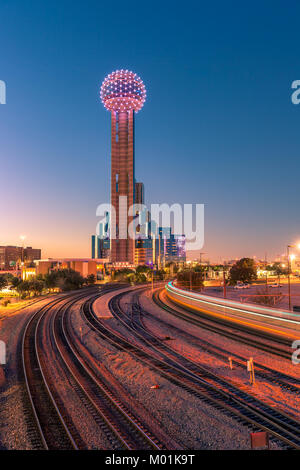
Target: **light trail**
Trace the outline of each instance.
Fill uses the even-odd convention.
[[[167,293],[172,299],[186,307],[194,308],[194,309],[222,319],[224,319],[224,314],[228,313],[231,317],[228,319],[234,322],[242,324],[257,329],[265,330],[276,334],[282,336],[293,338],[299,338],[290,332],[285,332],[281,330],[260,325],[243,320],[240,320],[232,316],[234,313],[250,315],[261,319],[275,320],[280,322],[284,322],[291,327],[295,326],[299,328],[300,326],[300,319],[298,315],[290,313],[290,315],[299,318],[298,321],[281,317],[284,315],[288,315],[290,312],[286,312],[263,307],[257,307],[253,305],[247,304],[246,308],[241,308],[239,302],[222,299],[215,300],[208,296],[195,293],[187,293],[187,291],[174,286],[172,282],[169,282],[166,286]],[[216,309],[221,309],[223,310],[222,315],[214,310]],[[279,316],[275,316],[273,312],[278,313]],[[186,299],[192,302],[193,303],[187,303]],[[269,311],[269,315],[265,313]],[[179,296],[182,299],[178,299]]]

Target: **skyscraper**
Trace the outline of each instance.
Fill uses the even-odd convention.
[[[100,96],[105,108],[111,112],[111,204],[115,211],[115,221],[111,213],[110,220],[110,236],[111,262],[123,262],[134,263],[135,255],[135,240],[128,237],[127,229],[129,224],[133,220],[133,216],[128,214],[128,210],[135,202],[134,144],[134,124],[135,114],[142,108],[146,98],[146,92],[145,87],[141,79],[133,72],[126,70],[114,71],[106,77],[102,84]]]

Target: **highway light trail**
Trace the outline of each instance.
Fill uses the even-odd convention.
[[[217,301],[208,296],[184,290],[174,286],[172,281],[166,285],[167,292],[171,299],[181,304],[186,307],[190,307],[211,315],[223,318],[225,313],[231,315],[235,313],[242,314],[252,317],[257,317],[252,320],[262,319],[275,320],[280,322],[284,322],[286,326],[293,327],[300,327],[300,321],[288,318],[284,318],[283,315],[298,317],[299,319],[299,315],[283,311],[247,304],[246,307],[241,308],[241,304],[235,301],[231,301],[227,299],[218,299]],[[281,336],[283,335],[293,338],[299,337],[289,333],[284,332],[284,331],[258,325],[254,323],[247,322],[231,317],[230,320],[239,323],[245,324],[252,327],[270,331]],[[220,316],[220,309],[222,310]]]

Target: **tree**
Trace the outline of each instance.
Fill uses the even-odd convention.
[[[140,265],[136,267],[136,273],[149,273],[147,272],[151,271],[151,268],[149,266],[145,265]]]
[[[201,290],[204,286],[204,276],[203,272],[197,272],[193,270],[189,269],[185,270],[177,273],[177,281],[178,285],[187,289]]]
[[[198,264],[192,269],[196,272],[200,273],[204,273],[206,269],[204,268],[206,267],[199,264]]]
[[[51,272],[46,274],[44,280],[45,278],[45,284],[46,288],[50,290],[55,288],[58,287],[58,277],[56,272]]]
[[[57,278],[58,280],[57,282],[59,287],[64,291],[75,290],[81,288],[85,281],[85,280],[80,274],[80,273],[71,269],[63,269],[65,270],[60,270],[56,271]]]
[[[250,258],[242,258],[233,265],[230,270],[229,274],[230,284],[235,285],[239,281],[245,283],[251,283],[257,279],[257,271],[254,260]]]
[[[94,285],[96,281],[96,278],[94,274],[91,274],[87,276],[86,281],[88,285]]]
[[[42,280],[38,279],[34,279],[30,281],[29,282],[29,288],[32,293],[36,296],[41,294],[45,286],[45,282]]]
[[[18,277],[13,277],[11,281],[11,284],[13,288],[16,288],[21,281],[22,280]]]
[[[137,281],[140,282],[146,282],[147,280],[152,278],[152,270],[149,266],[145,265],[138,265],[136,269],[136,273],[137,279],[142,279],[146,278],[146,280],[144,281]]]
[[[128,273],[127,276],[127,281],[131,284],[133,285],[135,282],[136,276],[134,272],[130,272],[132,273]]]
[[[30,282],[28,281],[20,281],[16,288],[16,289],[21,297],[24,298],[28,296],[30,291]]]
[[[136,273],[135,278],[136,278],[135,282],[138,283],[145,283],[147,282],[147,278],[146,273],[140,272],[138,273]]]
[[[157,280],[164,280],[165,275],[165,271],[163,269],[159,269],[159,270],[154,271],[154,279]]]
[[[11,282],[14,277],[11,273],[6,273],[4,276],[6,277],[8,284],[11,284]]]
[[[132,269],[126,268],[122,268],[124,269],[121,269],[114,271],[112,275],[112,279],[121,282],[132,282],[130,278],[130,275],[135,273]]]
[[[288,269],[286,267],[282,267],[281,263],[277,262],[275,262],[272,267],[272,269],[276,274],[278,276],[288,274]]]

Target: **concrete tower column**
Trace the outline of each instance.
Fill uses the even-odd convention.
[[[146,90],[142,81],[138,75],[130,70],[115,70],[105,78],[101,86],[100,96],[105,108],[111,112],[111,204],[114,208],[116,218],[115,225],[116,236],[115,237],[112,228],[114,224],[112,214],[110,219],[111,229],[111,263],[126,262],[133,264],[135,259],[135,240],[128,237],[128,227],[132,220],[134,215],[128,216],[128,209],[134,204],[135,200],[134,135],[134,122],[135,114],[143,107],[146,97]]]
[[[135,182],[134,173],[134,110],[119,112],[112,111],[112,138],[111,147],[112,151],[111,160],[111,203],[115,209],[116,217],[116,239],[111,239],[111,262],[125,262],[134,263],[134,240],[128,239],[128,225],[132,220],[132,216],[128,216],[129,207],[134,203],[134,186]]]

